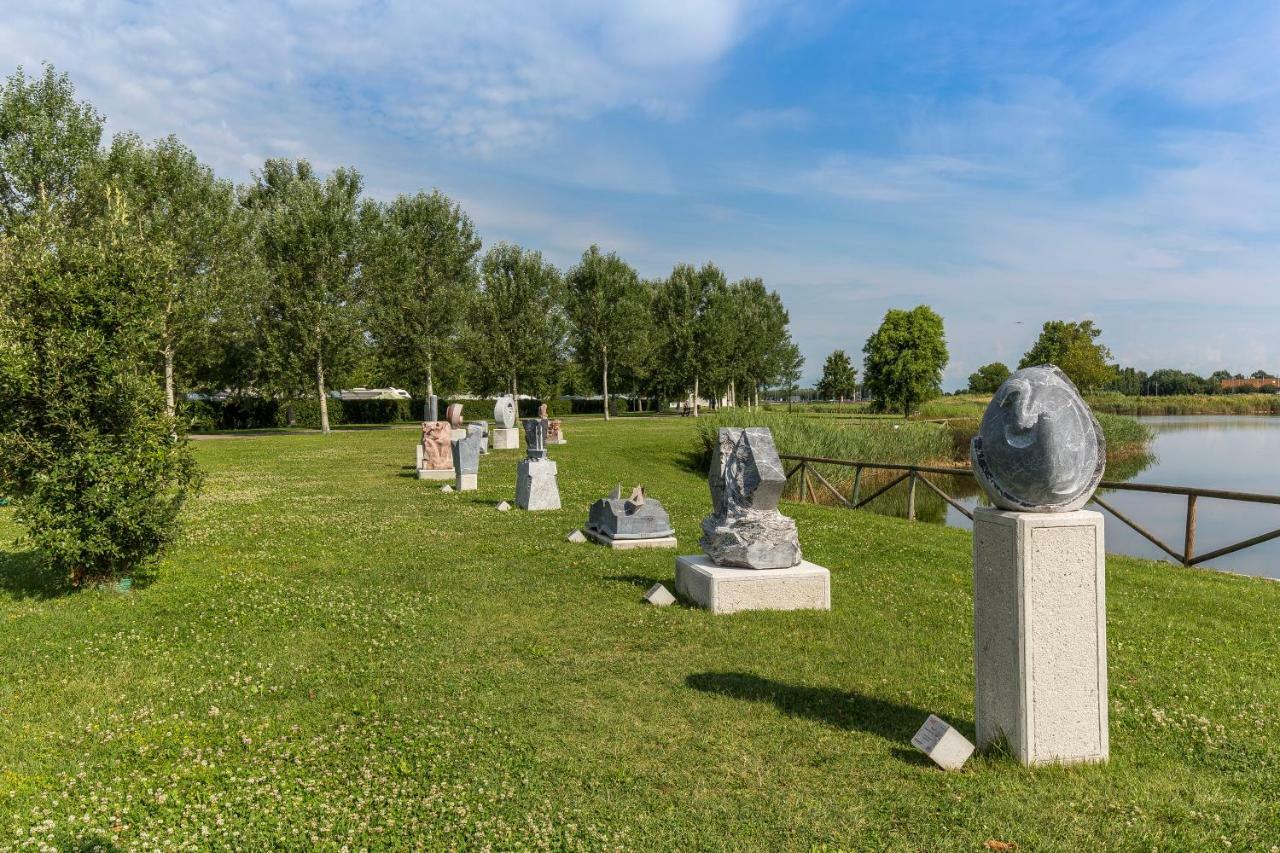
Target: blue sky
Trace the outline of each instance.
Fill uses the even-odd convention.
[[[520,241],[567,267],[592,241],[622,254],[646,276],[662,276],[677,262],[717,261],[731,278],[759,275],[784,296],[811,381],[829,350],[842,347],[856,357],[887,309],[929,303],[944,316],[952,358],[944,385],[952,389],[988,360],[1018,361],[1045,319],[1095,319],[1118,360],[1141,368],[1280,369],[1280,3],[782,2],[738,0],[619,2],[208,2],[197,4],[71,0],[17,1],[0,21],[0,55],[12,66],[52,61],[107,116],[110,131],[133,129],[148,138],[176,132],[222,175],[241,181],[268,156],[308,157],[322,169],[353,164],[380,198],[436,186],[465,205],[485,239]]]

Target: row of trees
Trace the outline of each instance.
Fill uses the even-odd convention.
[[[533,250],[502,242],[484,249],[473,223],[461,207],[439,192],[404,195],[385,203],[366,196],[360,173],[343,167],[321,176],[304,160],[269,159],[244,187],[220,178],[173,136],[150,144],[124,133],[103,144],[103,117],[77,97],[69,79],[48,67],[36,78],[17,70],[0,89],[0,492],[16,499],[19,517],[49,558],[77,578],[113,574],[155,552],[172,535],[174,518],[197,478],[181,430],[186,390],[317,401],[322,429],[328,432],[328,391],[350,385],[397,385],[423,394],[603,392],[616,393],[667,400],[704,396],[755,405],[760,387],[796,382],[802,362],[781,299],[757,278],[730,281],[716,265],[677,265],[666,278],[646,280],[614,253],[592,246],[564,273]]]

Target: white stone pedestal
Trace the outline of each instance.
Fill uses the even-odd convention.
[[[1085,510],[1066,513],[1020,513],[979,507],[974,513],[974,618],[976,697],[976,736],[979,749],[1004,737],[1015,756],[1025,765],[1106,761],[1109,753],[1105,620],[1105,563],[1103,515]]]
[[[419,467],[417,470],[417,478],[421,480],[430,480],[437,481],[454,479],[455,474],[452,468],[440,469],[430,469]]]
[[[805,561],[792,568],[755,570],[717,566],[703,554],[676,557],[676,593],[715,613],[730,613],[747,610],[763,610],[830,609],[830,575],[827,569]]]
[[[527,510],[558,510],[561,506],[556,476],[557,472],[557,463],[547,458],[537,459],[526,458],[519,463],[517,474],[516,497],[516,507]]]
[[[585,526],[582,530],[588,538],[597,543],[609,547],[614,550],[625,550],[655,548],[673,548],[677,546],[677,540],[675,536],[671,536],[647,538],[615,538]]]
[[[519,449],[519,430],[516,428],[496,428],[491,431],[492,441],[493,450]]]
[[[467,435],[466,428],[454,429],[451,432],[451,440],[454,441],[465,439]]]
[[[478,490],[478,474],[457,474],[455,480],[455,492]]]

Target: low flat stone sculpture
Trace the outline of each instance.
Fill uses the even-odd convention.
[[[473,426],[468,429],[465,438],[452,440],[452,457],[456,480],[456,491],[468,491],[477,489],[479,459],[483,437],[479,428]]]
[[[517,472],[516,505],[525,510],[544,510],[559,509],[561,505],[558,489],[556,463],[547,457],[546,440],[546,422],[538,419],[525,419],[523,423],[526,436],[526,458],[520,462]]]
[[[1044,365],[1018,370],[1000,386],[986,410],[978,432],[971,444],[972,465],[976,478],[994,505],[1005,510],[1031,512],[1068,512],[1080,509],[1089,501],[1105,473],[1106,441],[1096,418],[1071,381],[1056,366]]]
[[[642,485],[637,486],[627,499],[622,498],[620,484],[609,497],[598,500],[591,506],[585,531],[593,540],[616,549],[664,547],[673,547],[678,543],[668,515],[658,500],[646,498]]]
[[[496,400],[494,411],[494,420],[497,427],[503,429],[510,429],[515,427],[517,416],[516,402],[511,395],[503,395]]]
[[[568,444],[564,436],[562,425],[562,421],[558,419],[552,419],[548,421],[548,436],[547,440],[548,444],[557,445]]]
[[[419,479],[429,479],[433,480],[450,479],[454,476],[451,444],[451,430],[448,423],[441,421],[423,422],[421,440],[417,448],[417,475]]]
[[[703,534],[700,543],[711,560],[718,565],[754,569],[778,569],[799,565],[802,559],[795,522],[778,511],[778,502],[786,483],[786,476],[768,428],[721,428],[708,476],[714,511],[702,521]]]

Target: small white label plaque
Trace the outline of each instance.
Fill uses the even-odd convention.
[[[943,720],[931,714],[910,742],[945,770],[959,770],[974,752],[974,745],[965,737]]]

